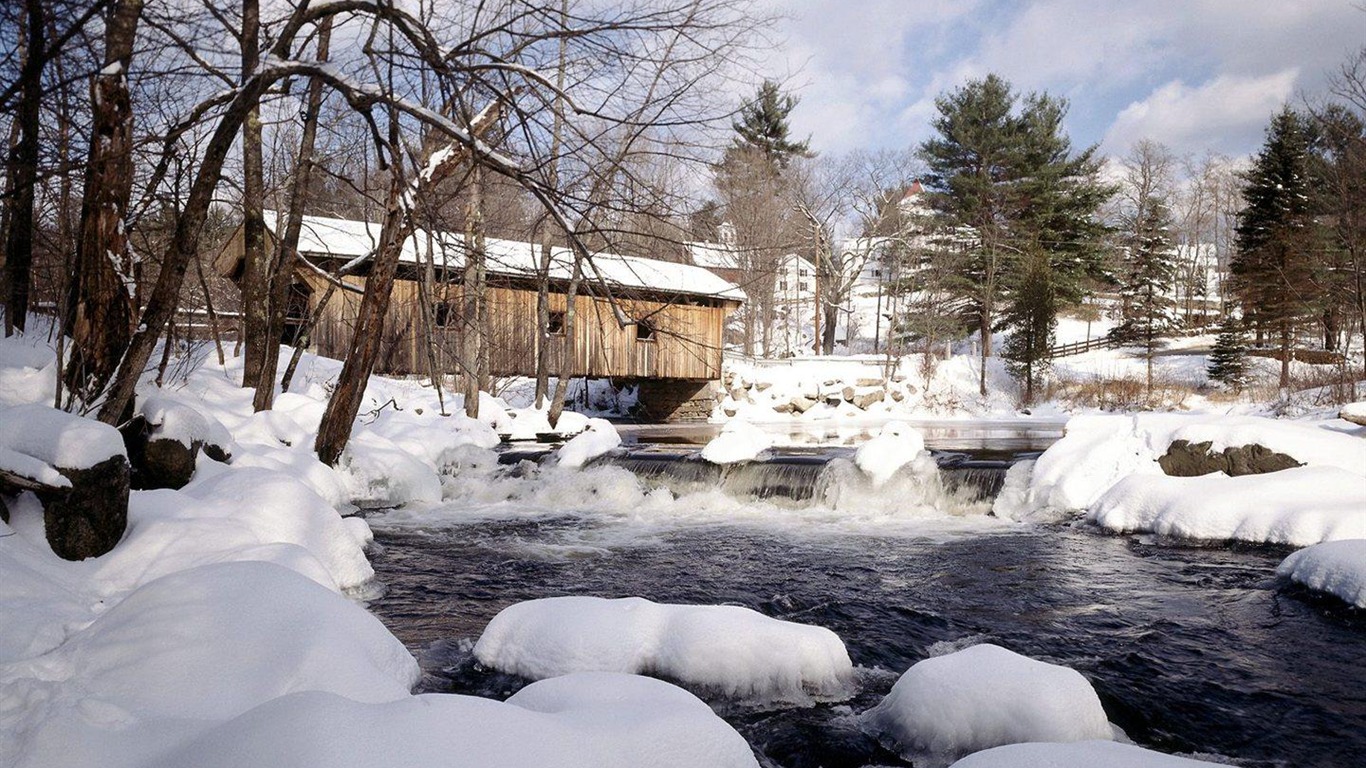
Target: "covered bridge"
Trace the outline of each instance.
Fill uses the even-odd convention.
[[[720,379],[723,331],[728,316],[746,297],[738,287],[705,269],[690,265],[608,253],[594,254],[576,296],[572,337],[566,333],[566,295],[573,268],[572,252],[556,246],[551,254],[549,348],[551,375],[613,379],[641,385],[641,402],[647,417],[663,420],[703,417],[710,411],[710,383]],[[431,274],[433,350],[440,373],[454,374],[464,370],[462,337],[480,327],[464,318],[463,278],[469,250],[463,234],[419,230],[405,242],[386,320],[387,330],[376,372],[395,374],[426,373],[428,365],[420,291],[424,275]],[[283,343],[293,343],[307,316],[316,318],[307,342],[319,355],[344,356],[360,306],[360,291],[334,290],[328,295],[329,280],[319,270],[335,273],[341,265],[374,252],[382,226],[371,222],[310,216],[304,218],[297,252],[308,261],[296,270]],[[537,292],[541,247],[531,243],[489,238],[485,240],[488,374],[492,376],[534,376],[541,334],[537,332]],[[215,260],[218,273],[236,279],[242,270],[242,234],[240,228]],[[278,216],[266,211],[267,248],[275,248]],[[347,284],[363,290],[368,264],[341,279]],[[613,302],[636,323],[621,327],[612,310]]]

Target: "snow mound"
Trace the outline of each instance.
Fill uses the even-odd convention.
[[[232,437],[226,427],[212,417],[204,414],[199,410],[161,394],[147,398],[142,404],[140,411],[148,424],[156,428],[156,438],[169,439],[188,446],[196,442],[207,445],[215,445],[224,449],[230,454],[237,453]]]
[[[57,363],[55,351],[48,345],[46,336],[33,329],[27,334],[18,333],[8,337],[0,337],[0,407],[37,403],[51,404],[54,400],[57,375]]]
[[[621,443],[621,437],[611,423],[601,418],[587,419],[586,426],[582,432],[564,444],[557,452],[560,466],[571,467],[581,467],[590,461],[618,447]]]
[[[1340,410],[1339,417],[1357,424],[1361,424],[1366,425],[1366,401],[1345,404]]]
[[[1175,440],[1212,443],[1212,451],[1257,443],[1312,467],[1333,467],[1360,477],[1366,474],[1366,440],[1313,425],[1266,418],[1176,414],[1142,414],[1134,415],[1085,415],[1068,420],[1064,437],[1044,452],[1033,466],[1028,488],[1011,506],[1014,519],[1058,518],[1092,508],[1105,493],[1125,478],[1135,475],[1165,476],[1157,461]]]
[[[153,764],[160,767],[241,768],[283,764],[295,768],[349,768],[447,766],[454,768],[525,768],[536,765],[563,768],[697,768],[757,768],[757,763],[746,741],[697,698],[665,682],[632,676],[585,673],[534,683],[504,702],[466,696],[429,694],[384,704],[363,704],[325,693],[303,693],[276,700],[220,727]]]
[[[535,680],[582,671],[596,671],[650,674],[669,678],[718,696],[759,704],[784,703],[809,704],[817,700],[840,700],[853,694],[852,664],[842,641],[828,629],[778,620],[738,606],[663,605],[636,597],[612,600],[595,597],[573,596],[526,601],[505,608],[490,622],[474,648],[476,658],[487,666]]]
[[[0,409],[0,448],[7,451],[6,455],[13,458],[13,453],[22,454],[55,467],[70,469],[88,469],[115,456],[127,456],[122,437],[115,428],[92,419],[86,419],[45,405],[31,404]]]
[[[727,464],[753,460],[766,450],[773,446],[773,439],[767,432],[751,423],[741,420],[727,422],[721,432],[704,447],[701,453],[703,459],[716,464]]]
[[[1147,532],[1199,540],[1235,540],[1304,546],[1337,539],[1366,538],[1366,478],[1332,466],[1307,466],[1272,473],[1231,477],[1219,473],[1197,477],[1133,476],[1120,481],[1098,500],[1087,518],[1103,528],[1118,532]]]
[[[1277,574],[1316,591],[1328,593],[1360,608],[1366,608],[1366,539],[1346,539],[1317,544],[1292,554],[1281,563],[1277,570]]]
[[[872,480],[875,487],[880,487],[905,465],[915,460],[924,449],[924,439],[920,432],[903,422],[891,422],[883,426],[878,435],[861,446],[855,454],[855,462]]]
[[[508,414],[511,418],[508,439],[516,441],[524,441],[535,440],[540,434],[556,434],[564,436],[577,435],[588,426],[589,418],[574,411],[563,411],[555,427],[551,427],[548,417],[549,409],[545,407],[539,408],[529,407],[511,410]]]
[[[1027,658],[995,645],[981,644],[947,655],[926,659],[916,664],[903,674],[883,701],[863,716],[865,724],[909,760],[944,760],[996,746],[1025,742],[1068,742],[1111,739],[1113,732],[1091,683],[1075,670]]]
[[[1212,763],[1160,753],[1135,746],[1106,741],[1084,741],[1067,744],[1033,743],[1002,746],[973,754],[953,764],[952,768],[1198,768]]]

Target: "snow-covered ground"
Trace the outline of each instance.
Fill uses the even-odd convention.
[[[53,556],[45,541],[42,509],[35,495],[7,499],[9,523],[0,523],[0,766],[757,765],[745,741],[701,700],[672,684],[621,672],[648,672],[751,701],[811,702],[850,695],[851,669],[842,641],[822,628],[781,622],[738,608],[584,599],[543,609],[516,606],[506,621],[494,620],[480,656],[490,664],[543,679],[504,702],[465,696],[411,695],[419,668],[394,635],[354,600],[373,594],[373,573],[363,550],[372,539],[369,524],[343,515],[359,503],[395,506],[375,523],[395,527],[423,525],[444,515],[509,517],[562,514],[566,509],[607,509],[639,526],[630,535],[674,522],[741,522],[782,516],[795,530],[1005,530],[1022,522],[1082,517],[1118,529],[1306,543],[1359,534],[1366,463],[1362,431],[1341,421],[1299,422],[1206,416],[1075,417],[1066,437],[1032,464],[1012,471],[1008,489],[989,518],[982,504],[953,507],[916,435],[904,425],[888,426],[865,455],[831,463],[837,478],[815,503],[797,510],[766,502],[740,504],[714,490],[678,497],[611,466],[579,466],[618,444],[607,423],[569,417],[562,429],[586,430],[563,448],[558,462],[498,473],[491,449],[501,435],[529,435],[548,427],[543,413],[482,395],[479,420],[444,414],[434,391],[420,382],[372,378],[352,441],[336,468],[317,462],[311,447],[339,363],[306,355],[292,391],[280,395],[275,411],[254,414],[238,368],[202,357],[179,364],[160,390],[148,379],[139,388],[138,411],[171,438],[228,444],[230,464],[201,458],[192,481],[180,490],[133,491],[125,539],[111,553],[76,563]],[[923,738],[940,755],[984,748],[1014,740],[1104,739],[1088,683],[1071,672],[1017,657],[913,667],[872,719],[900,744]],[[0,463],[42,474],[62,462],[89,463],[118,450],[108,429],[48,409],[56,373],[55,354],[42,338],[0,340]],[[902,399],[861,380],[870,361],[828,361],[763,388],[758,377],[740,388],[756,399],[782,386],[804,398],[813,386],[821,398],[800,418],[840,418],[875,413],[879,404],[914,401],[935,408],[976,389],[975,360],[963,357],[942,363],[931,385],[923,389],[906,373],[898,384]],[[1165,478],[1156,460],[1174,439],[1213,443],[1215,450],[1257,442],[1307,466],[1256,477]],[[1360,548],[1339,540],[1287,560],[1282,573],[1313,588],[1360,602]],[[1033,745],[1018,753],[980,752],[977,764],[1083,764],[1101,754],[1117,765],[1183,765],[1176,757],[1087,741],[1075,745]],[[906,715],[923,701],[922,676],[966,702],[936,726],[928,716]],[[1276,500],[1274,519],[1227,497]],[[1037,706],[1041,689],[1060,697],[1059,710]],[[446,414],[461,410],[461,398],[445,396]],[[736,439],[752,455],[757,440]]]

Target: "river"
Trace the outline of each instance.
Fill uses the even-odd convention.
[[[1051,527],[1015,526],[984,515],[981,504],[927,514],[923,508],[902,518],[821,510],[817,501],[778,503],[732,499],[733,515],[713,496],[642,504],[618,488],[625,471],[616,468],[594,487],[536,496],[481,481],[478,500],[468,488],[444,509],[375,515],[377,573],[389,592],[371,607],[424,663],[424,689],[505,698],[527,681],[483,670],[469,651],[488,620],[512,602],[555,595],[640,596],[663,602],[743,605],[775,617],[829,627],[842,637],[859,672],[860,694],[852,701],[806,709],[756,711],[713,702],[714,707],[748,739],[765,765],[789,767],[905,764],[858,729],[855,716],[875,704],[908,666],[930,655],[975,642],[993,642],[1032,657],[1073,667],[1092,680],[1111,719],[1140,744],[1170,752],[1216,755],[1253,766],[1352,766],[1366,756],[1365,613],[1278,583],[1273,572],[1286,550],[1246,546],[1196,547],[1142,537],[1106,535],[1080,525]],[[532,476],[499,482],[550,485],[563,480]]]

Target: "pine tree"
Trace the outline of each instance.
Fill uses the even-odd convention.
[[[1244,310],[1244,317],[1261,329],[1275,330],[1279,338],[1282,363],[1280,387],[1288,386],[1292,342],[1297,324],[1313,314],[1323,298],[1317,273],[1319,252],[1312,200],[1314,196],[1309,170],[1310,136],[1305,120],[1287,107],[1271,120],[1264,145],[1245,177],[1245,207],[1239,212],[1236,230],[1236,249],[1231,261],[1232,288]]]
[[[790,139],[789,115],[799,101],[797,97],[782,92],[775,81],[766,80],[760,87],[754,99],[742,106],[739,120],[731,123],[738,136],[736,142],[738,146],[759,149],[777,168],[786,169],[793,156],[802,157],[810,155],[809,140],[797,142]]]
[[[986,358],[991,355],[990,332],[1004,328],[1022,337],[1005,350],[1015,369],[1025,376],[1026,393],[1031,393],[1037,369],[1045,363],[1048,350],[1041,342],[1051,337],[1057,306],[1081,300],[1083,279],[1100,271],[1099,236],[1105,231],[1093,215],[1114,190],[1098,181],[1099,164],[1093,147],[1074,153],[1062,125],[1067,109],[1066,101],[1044,94],[1017,95],[1008,82],[993,74],[937,98],[934,126],[939,136],[921,144],[918,154],[930,170],[924,179],[930,204],[958,232],[974,241],[953,289],[966,304],[983,341],[980,393],[986,395]],[[1048,269],[1040,269],[1040,253]]]
[[[1247,349],[1244,324],[1242,320],[1230,314],[1221,321],[1218,334],[1210,356],[1207,371],[1209,378],[1241,391],[1247,381]]]
[[[1109,335],[1122,343],[1138,345],[1143,351],[1147,368],[1147,390],[1150,398],[1153,390],[1153,360],[1157,351],[1167,345],[1164,336],[1180,326],[1175,304],[1171,297],[1171,291],[1177,275],[1176,253],[1172,243],[1170,213],[1163,199],[1153,198],[1146,202],[1132,232],[1126,273],[1121,278],[1120,292],[1127,310],[1125,318]]]

